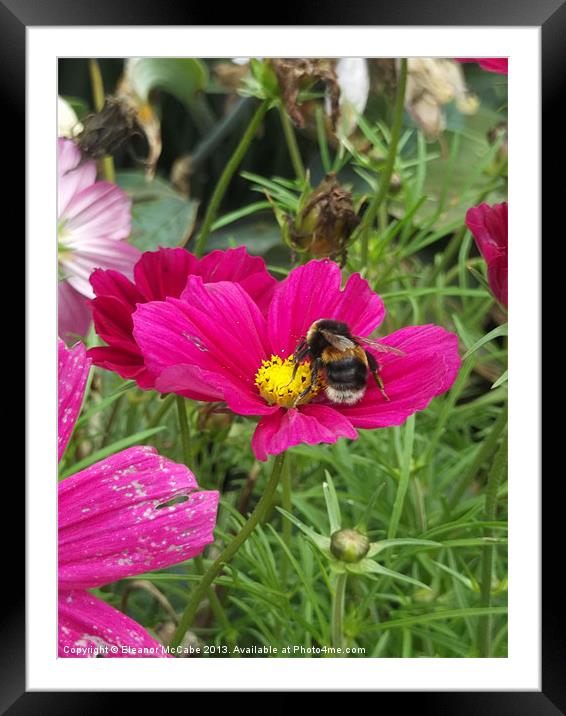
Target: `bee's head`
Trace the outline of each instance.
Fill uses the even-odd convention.
[[[340,336],[350,337],[351,335],[350,330],[347,324],[343,322],[330,319],[318,319],[317,321],[313,322],[308,331],[306,338],[309,343],[317,333],[324,331],[330,333]]]

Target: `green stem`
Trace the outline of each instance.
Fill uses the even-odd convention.
[[[191,469],[193,460],[192,449],[190,437],[190,431],[186,409],[185,398],[181,396],[177,395],[175,399],[176,401],[179,425],[181,436],[181,440],[183,452],[183,458],[185,465]]]
[[[98,61],[94,58],[89,58],[89,70],[95,110],[99,113],[102,109],[105,101],[105,95],[101,71]],[[102,159],[102,168],[105,179],[110,182],[115,182],[115,173],[113,159],[111,156],[104,156]]]
[[[294,129],[285,108],[281,105],[279,105],[279,112],[282,124],[283,130],[291,160],[297,179],[302,182],[305,180],[305,171],[304,167],[298,146]]]
[[[453,510],[468,487],[473,481],[482,465],[490,458],[495,450],[500,436],[505,430],[507,426],[507,406],[505,406],[494,423],[488,435],[480,446],[472,463],[468,469],[463,475],[453,490],[448,500],[447,506],[449,510]]]
[[[222,569],[234,556],[240,547],[252,533],[257,525],[267,516],[285,463],[285,453],[278,454],[274,461],[272,473],[266,488],[254,510],[247,521],[238,533],[210,566],[193,592],[180,621],[171,643],[171,647],[176,647],[180,644],[191,625],[201,602],[210,587]]]
[[[148,422],[148,428],[153,428],[160,424],[161,421],[171,407],[176,397],[174,393],[169,394],[161,400],[161,405],[155,412]]]
[[[199,258],[203,255],[206,247],[206,243],[213,224],[216,218],[219,207],[230,182],[248,149],[265,114],[269,108],[270,100],[264,100],[255,113],[242,138],[227,164],[216,186],[210,201],[204,218],[202,227],[196,240],[195,253]]]
[[[378,192],[364,214],[361,224],[357,232],[362,240],[362,265],[367,267],[369,244],[369,233],[382,203],[386,197],[388,192],[397,154],[397,149],[401,133],[407,77],[407,59],[402,57],[394,111],[388,154],[381,174]]]
[[[227,617],[221,602],[214,588],[212,586],[207,589],[207,595],[211,609],[215,617],[220,624],[226,635],[227,640],[231,646],[234,646],[233,630]],[[202,554],[194,558],[196,568],[201,577],[205,572],[205,567]]]
[[[387,533],[388,539],[394,539],[396,536],[409,484],[411,472],[411,463],[414,443],[415,425],[415,415],[413,415],[406,421],[405,432],[405,438],[402,458],[402,462],[400,466],[400,473],[399,482]]]
[[[332,646],[337,649],[342,649],[344,644],[343,622],[344,618],[344,613],[345,597],[347,578],[347,572],[337,574],[332,603],[332,613],[331,632]]]
[[[493,465],[488,478],[486,493],[485,508],[486,520],[495,521],[497,508],[497,494],[500,483],[507,471],[508,459],[508,440],[504,439],[495,457]],[[493,568],[495,545],[489,544],[483,548],[481,571],[480,606],[487,609],[491,607],[491,596]],[[492,650],[491,646],[492,630],[492,617],[490,613],[480,618],[478,624],[478,641],[480,657],[490,657]],[[493,530],[487,530],[485,536],[493,536]]]
[[[292,511],[292,491],[291,474],[289,460],[287,460],[283,470],[281,479],[282,485],[282,508],[289,513]],[[292,523],[287,519],[283,519],[282,536],[284,544],[289,548],[292,536]],[[281,568],[281,579],[282,589],[284,590],[286,586],[289,561],[285,552],[282,556],[283,560]]]

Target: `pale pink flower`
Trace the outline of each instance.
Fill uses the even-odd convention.
[[[140,624],[85,590],[149,571],[161,569],[186,560],[200,553],[213,539],[219,493],[215,491],[199,491],[195,477],[186,467],[160,456],[153,447],[139,446],[119,452],[61,481],[58,495],[59,559],[58,577],[59,587],[59,656],[95,656],[93,648],[109,649],[101,654],[112,657],[167,657],[167,652]],[[64,453],[82,403],[90,362],[82,343],[69,350],[59,341],[59,457]]]
[[[58,261],[60,277],[59,288],[59,335],[65,338],[86,335],[90,321],[90,313],[86,300],[95,297],[89,282],[90,274],[97,268],[112,268],[131,276],[133,267],[140,255],[139,251],[124,240],[129,236],[131,225],[131,201],[123,190],[111,182],[96,180],[96,166],[94,161],[85,161],[79,149],[71,139],[58,138]]]

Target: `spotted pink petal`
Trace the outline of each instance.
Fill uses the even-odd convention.
[[[305,336],[308,329],[316,319],[333,319],[346,322],[355,335],[367,336],[380,325],[386,313],[381,298],[372,291],[368,283],[357,274],[351,276],[341,291],[341,271],[335,262],[324,259],[311,261],[293,270],[285,280],[276,287],[269,310],[268,322],[270,339],[273,353],[286,357],[292,353],[300,339]]]
[[[62,457],[71,435],[81,407],[91,362],[82,343],[78,343],[71,349],[67,348],[60,338],[58,344],[58,460]]]
[[[73,343],[80,337],[84,337],[88,332],[92,318],[90,309],[86,298],[76,291],[67,281],[63,280],[58,282],[58,335],[68,343]]]
[[[373,353],[381,366],[380,373],[389,401],[385,400],[372,379],[368,380],[368,387],[363,399],[353,406],[340,406],[340,411],[356,428],[378,428],[401,424],[412,414],[425,408],[433,398],[449,389],[456,377],[461,363],[458,353],[458,340],[456,335],[434,325],[424,325],[403,328],[381,339],[381,343],[393,346],[403,351],[405,355],[400,356],[390,353]]]
[[[192,365],[203,371],[217,375],[226,386],[256,401],[259,411],[267,406],[259,397],[254,378],[262,360],[269,356],[265,320],[257,305],[240,285],[226,282],[204,284],[200,277],[191,276],[186,286],[192,300],[169,299],[165,302],[153,302],[139,306],[134,314],[134,337],[144,356],[146,366],[159,380],[160,390],[165,390],[166,369],[178,365]],[[177,392],[183,389],[183,394],[192,395],[192,376],[187,376],[187,385],[178,385],[181,373],[177,372],[174,377]],[[216,395],[217,387],[214,383],[213,388]]]
[[[149,634],[140,624],[116,609],[86,591],[85,590],[59,591],[58,606],[58,656],[65,658],[95,658],[98,653],[105,658],[166,658],[170,656],[161,644]]]
[[[79,589],[99,586],[126,577],[176,564],[200,553],[213,539],[219,493],[215,491],[195,491],[199,487],[189,469],[160,456],[152,447],[135,447],[118,453],[66,479],[59,484],[59,584],[62,589]],[[181,496],[188,498],[184,501],[168,504],[172,499]]]
[[[312,445],[320,443],[335,443],[339,437],[357,438],[357,433],[349,420],[331,406],[313,404],[287,410],[280,409],[276,412],[262,417],[256,428],[252,440],[252,449],[257,459],[261,461],[267,460],[268,455],[276,455],[296,445],[303,443]]]

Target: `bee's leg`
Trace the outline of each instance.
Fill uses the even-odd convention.
[[[294,405],[297,405],[299,401],[303,399],[312,391],[316,384],[318,378],[318,374],[320,367],[320,361],[321,360],[317,359],[313,361],[311,368],[311,379],[309,384],[297,397],[295,401]]]
[[[295,377],[300,363],[307,355],[310,349],[307,342],[303,339],[297,346],[294,352],[294,365],[292,375],[289,384],[293,381]]]
[[[367,358],[369,368],[376,382],[378,388],[380,392],[386,401],[390,400],[388,396],[385,391],[383,382],[379,374],[379,367],[377,362],[374,356],[370,352],[366,350],[365,354]]]

